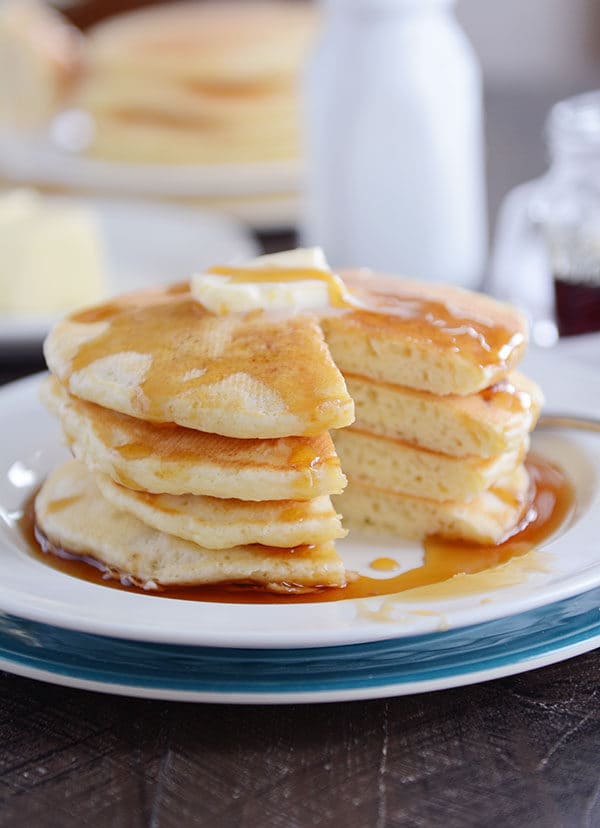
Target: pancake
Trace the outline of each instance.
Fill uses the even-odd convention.
[[[343,512],[345,525],[351,530],[358,529],[379,534],[390,534],[397,537],[419,539],[433,534],[485,544],[495,544],[501,542],[519,523],[526,505],[529,486],[528,474],[523,465],[519,465],[515,471],[470,502],[449,501],[441,502],[400,494],[351,480],[342,497],[334,499],[334,504]]]
[[[78,90],[78,104],[94,117],[113,117],[119,113],[130,113],[133,118],[143,120],[144,116],[150,114],[193,124],[203,118],[218,124],[246,126],[265,132],[265,122],[271,129],[273,121],[278,122],[284,118],[295,119],[297,112],[295,97],[296,79],[256,81],[229,87],[225,85],[198,81],[194,83],[158,77],[149,85],[146,76],[131,73],[124,77],[118,73],[104,73],[99,75],[88,75]]]
[[[117,508],[128,512],[141,520],[147,525],[169,534],[212,549],[226,549],[237,545],[256,544],[279,547],[293,547],[305,544],[321,544],[347,534],[341,527],[340,519],[334,510],[329,497],[325,496],[305,501],[284,500],[256,502],[200,496],[156,494],[134,491],[117,484],[108,476],[98,475],[95,482],[104,498]]]
[[[322,325],[333,359],[342,373],[356,374],[380,381],[439,394],[474,394],[504,378],[507,372],[516,366],[524,354],[527,342],[527,324],[522,314],[512,307],[486,296],[448,285],[436,285],[397,277],[376,275],[368,271],[348,271],[341,274],[347,286],[364,304],[364,310],[329,315],[322,320]]]
[[[87,153],[118,162],[157,164],[219,164],[265,162],[296,160],[300,153],[298,126],[299,122],[298,75],[316,23],[315,9],[307,3],[221,1],[217,2],[170,3],[114,16],[89,30],[86,72],[78,88],[73,104],[89,113],[95,125]]]
[[[301,64],[315,29],[316,15],[312,6],[304,3],[258,2],[236,2],[232,0],[215,0],[203,3],[173,2],[117,15],[92,27],[89,31],[88,59],[90,72],[100,72],[108,68],[116,76],[139,75],[150,85],[154,76],[189,81],[211,81],[226,85],[243,85],[262,79],[285,77],[295,74]]]
[[[537,421],[543,400],[541,391],[537,384],[518,372],[511,372],[506,379],[476,394],[464,396],[451,395],[441,396],[350,374],[345,375],[348,390],[355,403],[357,429],[404,440],[422,447],[458,457],[471,455],[482,457],[489,457],[518,449]]]
[[[451,500],[467,502],[472,500],[502,477],[512,472],[525,456],[528,446],[528,438],[516,449],[490,458],[470,457],[454,457],[418,447],[394,438],[384,437],[351,427],[335,435],[334,442],[343,468],[349,479],[388,490],[439,501]]]
[[[172,422],[197,430],[239,438],[268,438],[320,434],[328,429],[344,427],[354,421],[353,402],[324,342],[317,320],[308,316],[273,318],[257,313],[213,316],[191,297],[187,283],[168,288],[140,291],[71,315],[57,324],[45,341],[44,352],[49,367],[73,395],[125,414],[152,422]]]
[[[58,417],[75,456],[90,469],[108,475],[117,482],[134,489],[156,493],[208,495],[251,500],[306,499],[343,491],[345,481],[330,436],[326,433],[313,437],[293,437],[270,440],[242,440],[203,433],[171,424],[159,426],[105,409],[70,396],[56,379],[51,377],[41,385],[41,397],[48,409]]]
[[[78,460],[71,460],[57,468],[48,478],[36,498],[35,511],[38,526],[53,546],[95,559],[117,573],[128,575],[135,584],[145,586],[176,584],[246,583],[261,585],[273,590],[284,591],[290,588],[310,588],[322,585],[341,586],[345,584],[344,569],[332,542],[320,546],[285,549],[255,545],[239,546],[225,550],[210,550],[151,528],[127,512],[117,509],[101,496],[93,477]]]
[[[78,93],[78,105],[92,116],[95,122],[94,135],[87,152],[103,157],[140,163],[164,163],[185,164],[237,162],[258,160],[295,159],[299,153],[298,116],[294,82],[272,85],[260,83],[230,90],[215,90],[214,85],[175,83],[158,78],[149,85],[146,77],[135,78],[130,75],[108,83],[105,77],[88,77]]]
[[[287,118],[267,120],[267,127],[260,119],[260,114],[250,122],[233,124],[198,115],[195,120],[182,120],[150,112],[137,112],[130,111],[102,115],[96,119],[92,141],[87,150],[89,154],[110,160],[152,164],[227,164],[295,160],[299,153],[299,138],[295,119]]]

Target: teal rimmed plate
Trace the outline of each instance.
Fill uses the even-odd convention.
[[[465,685],[538,668],[583,653],[600,645],[600,588],[566,601],[497,621],[448,632],[343,647],[291,649],[239,649],[180,646],[118,640],[61,629],[9,616],[0,616],[0,667],[13,673],[58,684],[123,695],[214,703],[281,703],[326,702],[402,695]]]

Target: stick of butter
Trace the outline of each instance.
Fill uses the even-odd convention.
[[[24,315],[28,314],[51,315],[100,300],[107,292],[102,246],[97,226],[92,215],[85,209],[67,202],[55,203],[30,190],[14,190],[0,196],[0,312]]]

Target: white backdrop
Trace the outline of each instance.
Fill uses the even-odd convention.
[[[479,55],[487,81],[493,85],[539,86],[561,81],[563,85],[582,83],[589,85],[594,76],[598,79],[596,86],[600,86],[600,0],[459,0],[457,10],[460,19]]]

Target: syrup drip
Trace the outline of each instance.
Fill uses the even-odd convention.
[[[313,469],[319,465],[322,461],[321,457],[312,446],[303,443],[299,441],[297,445],[291,451],[289,459],[289,465],[296,469]]]
[[[144,459],[152,454],[152,446],[148,443],[132,442],[113,447],[124,460],[133,460]]]
[[[344,588],[322,588],[298,594],[281,594],[267,592],[262,588],[249,585],[185,586],[163,588],[149,592],[133,587],[127,575],[121,575],[121,582],[101,563],[91,558],[78,556],[60,548],[50,547],[44,552],[36,538],[33,514],[33,497],[29,502],[20,523],[22,533],[29,543],[31,554],[44,563],[68,575],[102,586],[159,597],[209,602],[255,604],[288,604],[326,602],[386,595],[446,582],[458,574],[489,573],[488,589],[494,586],[494,567],[525,555],[538,547],[561,527],[573,509],[574,495],[571,485],[560,470],[538,455],[530,454],[526,463],[531,481],[531,493],[521,521],[514,534],[496,546],[485,546],[433,537],[424,540],[424,562],[422,566],[390,578],[358,577]],[[376,559],[371,565],[376,569],[381,568]]]
[[[522,346],[525,340],[524,334],[490,320],[481,319],[443,301],[430,298],[395,289],[393,293],[386,291],[385,287],[378,288],[376,282],[366,287],[356,284],[349,277],[348,282],[349,287],[363,305],[363,309],[353,311],[346,323],[350,328],[353,322],[363,333],[372,330],[377,339],[399,334],[417,342],[426,342],[447,350],[458,352],[480,366],[505,366],[515,350]]]
[[[530,395],[524,391],[520,391],[511,383],[508,380],[504,379],[487,388],[480,392],[480,397],[486,402],[491,404],[498,405],[514,413],[523,413],[529,411],[532,405],[532,401]]]
[[[100,442],[113,451],[120,459],[114,459],[114,474],[118,482],[130,489],[139,490],[144,489],[144,476],[138,477],[133,461],[151,458],[158,467],[160,480],[165,481],[178,474],[180,464],[185,468],[193,467],[197,462],[210,463],[212,458],[220,465],[232,469],[254,468],[292,469],[297,473],[289,483],[291,495],[303,499],[314,494],[320,476],[326,477],[329,469],[335,475],[340,466],[328,433],[310,437],[287,437],[266,441],[262,439],[241,439],[204,433],[170,423],[152,423],[110,410],[89,402],[71,398],[69,405],[86,416]],[[76,440],[76,429],[72,435]]]
[[[264,455],[265,440],[258,438],[242,439],[200,432],[171,423],[155,422],[150,423],[103,407],[87,401],[71,399],[70,403],[86,414],[100,440],[116,452],[125,460],[135,460],[155,457],[163,463],[187,461],[213,456],[218,457],[219,464],[249,465],[255,468],[260,462],[260,454]],[[264,456],[265,465],[292,467],[297,470],[315,469],[325,464],[336,465],[336,460],[329,440],[319,435],[313,437],[288,437],[271,440],[273,455]],[[131,439],[122,443],[124,433]]]

